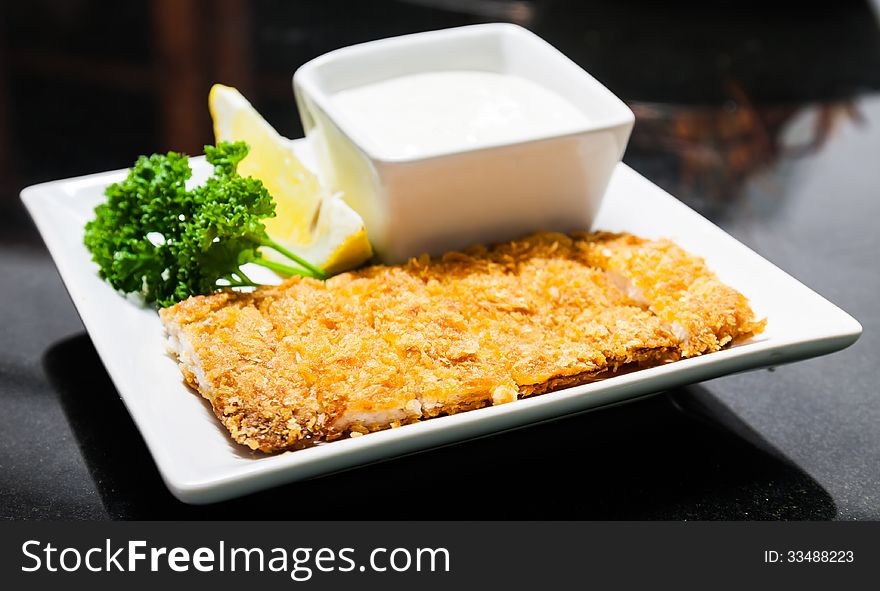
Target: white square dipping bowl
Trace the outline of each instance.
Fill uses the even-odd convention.
[[[531,32],[510,24],[486,24],[401,36],[348,47],[325,54],[300,67],[293,76],[294,91],[303,124],[326,184],[362,215],[375,250],[384,263],[397,263],[424,253],[437,254],[475,244],[510,240],[538,230],[571,231],[590,228],[612,173],[623,154],[634,123],[634,115],[620,99],[563,54]],[[572,132],[489,146],[431,153],[410,159],[386,155],[329,98],[343,90],[406,75],[445,70],[474,70],[520,76],[560,95],[585,114],[590,123]]]

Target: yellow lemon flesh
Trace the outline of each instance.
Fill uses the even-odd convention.
[[[213,120],[216,141],[246,141],[251,150],[238,166],[239,174],[259,179],[266,187],[276,203],[276,217],[264,219],[268,236],[330,275],[358,266],[373,255],[362,218],[337,195],[328,196],[315,175],[305,167],[293,153],[290,140],[279,135],[235,88],[214,84],[209,95],[209,107]],[[286,263],[290,263],[271,249],[264,249],[264,257]]]

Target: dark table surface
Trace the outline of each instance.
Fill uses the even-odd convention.
[[[880,262],[880,34],[876,9],[865,3],[671,2],[592,3],[538,0],[305,1],[301,2],[189,1],[119,2],[33,0],[0,7],[0,417],[0,516],[7,518],[261,518],[844,519],[880,519],[880,400],[878,385]],[[519,22],[545,37],[599,78],[633,107],[638,119],[625,161],[727,230],[746,244],[859,319],[866,330],[855,346],[836,354],[779,368],[720,378],[637,402],[304,482],[209,507],[183,506],[168,493],[89,340],[41,240],[20,204],[17,191],[31,183],[128,166],[138,154],[173,149],[197,153],[212,139],[205,97],[212,81],[236,85],[288,137],[302,135],[290,90],[290,75],[299,64],[332,48],[396,34],[496,20]]]

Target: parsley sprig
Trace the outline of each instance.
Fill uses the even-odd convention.
[[[241,269],[247,262],[261,265],[284,275],[297,275],[322,279],[327,278],[323,271],[268,237],[262,219],[275,216],[275,203],[260,180],[238,175],[237,166],[250,150],[244,142],[220,142],[216,147],[205,146],[207,161],[214,166],[213,174],[204,185],[188,190],[185,185],[192,174],[187,156],[173,152],[140,157],[122,182],[110,185],[106,190],[107,201],[95,207],[95,218],[86,224],[84,242],[98,266],[100,276],[121,292],[140,294],[148,302],[155,302],[164,307],[195,295],[207,294],[225,286],[257,286]],[[285,257],[293,264],[280,263],[262,258],[259,247],[271,248]]]

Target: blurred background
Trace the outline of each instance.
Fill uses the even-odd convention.
[[[15,190],[31,183],[127,166],[140,154],[173,149],[195,154],[213,140],[206,103],[208,90],[215,81],[238,87],[278,130],[289,137],[301,137],[302,130],[292,97],[290,77],[297,66],[329,50],[372,39],[438,28],[491,21],[515,22],[538,32],[629,103],[638,120],[626,161],[707,215],[721,216],[738,201],[748,182],[781,160],[796,159],[818,150],[841,125],[864,125],[857,99],[880,90],[880,38],[876,13],[866,1],[809,2],[763,1],[592,2],[581,0],[322,0],[167,0],[116,2],[93,0],[31,0],[4,3],[0,10],[0,162],[4,213],[22,216]]]
[[[505,485],[534,498],[553,489],[557,503],[521,505],[515,497],[458,517],[880,519],[880,406],[876,397],[880,277],[876,263],[880,248],[875,225],[880,213],[880,0],[793,1],[383,0],[355,1],[329,0],[32,0],[0,3],[0,260],[3,354],[0,358],[1,431],[6,435],[0,453],[0,513],[6,517],[109,517],[230,516],[229,507],[187,509],[169,497],[89,342],[17,193],[33,183],[129,166],[139,154],[173,150],[196,154],[213,139],[207,104],[209,86],[218,81],[239,88],[278,131],[292,138],[303,135],[290,86],[296,67],[331,49],[387,36],[482,22],[513,21],[545,37],[621,97],[637,115],[625,162],[854,315],[866,326],[861,342],[843,353],[766,372],[724,378],[629,408],[590,415],[291,487],[231,506],[249,515],[293,492],[346,501],[353,517],[364,507],[389,509],[375,517],[405,517],[385,505],[400,487],[399,471],[420,476],[406,489],[422,495],[467,486],[483,492]],[[343,492],[366,481],[374,484],[355,505]],[[604,486],[591,493],[579,490],[584,472]],[[525,451],[513,458],[501,452],[512,444]],[[522,474],[524,469],[540,474],[539,481]]]

